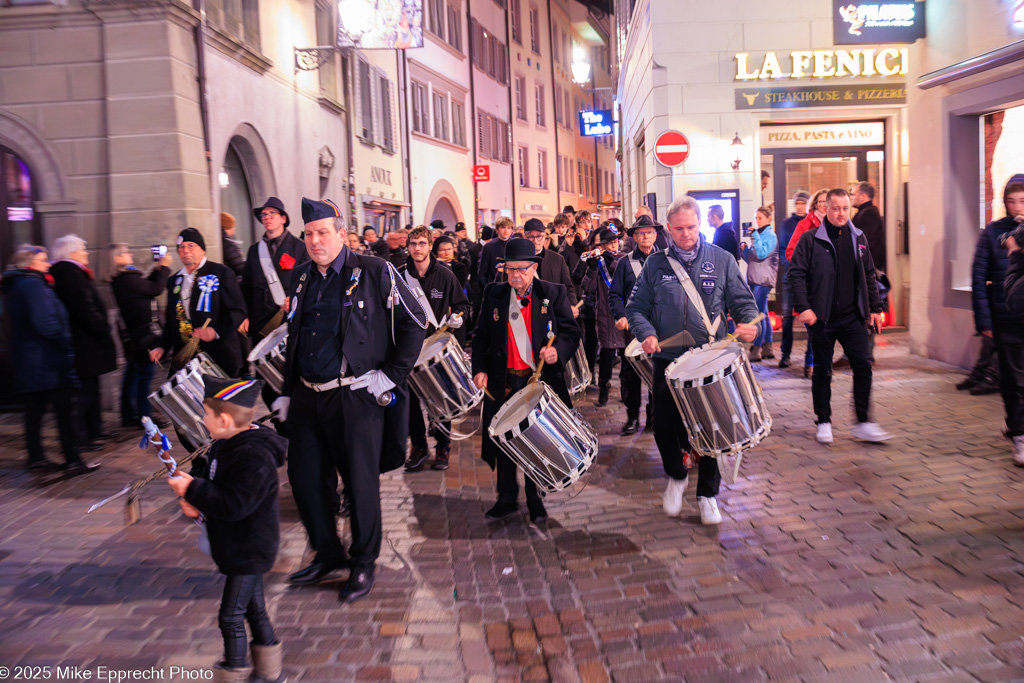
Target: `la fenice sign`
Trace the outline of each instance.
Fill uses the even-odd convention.
[[[735,79],[739,81],[811,78],[829,78],[871,76],[889,76],[906,75],[908,71],[909,49],[884,48],[879,50],[871,49],[791,51],[787,59],[781,60],[775,52],[767,52],[759,62],[750,59],[749,53],[739,53],[735,55],[736,65]],[[787,68],[783,69],[783,60]]]

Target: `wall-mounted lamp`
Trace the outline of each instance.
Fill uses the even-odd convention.
[[[226,170],[222,168],[218,175],[219,185],[221,189],[226,189],[230,184],[230,178]]]
[[[586,60],[586,52],[581,46],[576,46],[573,50],[573,60],[571,66],[574,84],[583,85],[589,81],[591,66]]]
[[[741,159],[739,155],[739,150],[737,150],[737,156],[735,160],[730,163],[732,170],[737,171],[739,170],[741,163]],[[737,131],[732,142],[730,146],[733,147],[740,146],[744,146],[742,141],[738,134],[738,131]]]

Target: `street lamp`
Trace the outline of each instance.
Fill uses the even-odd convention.
[[[573,77],[573,81],[577,84],[582,86],[589,81],[591,66],[586,60],[586,52],[582,47],[576,46],[573,50],[573,61],[571,66]]]
[[[376,0],[338,0],[338,15],[343,30],[355,44],[359,44],[363,36],[372,30],[378,18],[377,5]]]
[[[739,155],[740,150],[736,150],[737,155],[735,160],[730,163],[732,170],[738,171],[742,161]],[[737,131],[732,142],[730,146],[733,147],[739,146],[742,147],[743,143],[739,136]]]

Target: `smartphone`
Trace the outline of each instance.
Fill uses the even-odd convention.
[[[742,232],[743,237],[750,236],[753,224],[750,222],[743,222],[741,225]]]
[[[167,245],[152,245],[151,250],[154,261],[158,261],[165,257],[167,253],[168,249]]]

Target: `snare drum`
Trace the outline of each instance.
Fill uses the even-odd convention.
[[[625,353],[626,359],[634,369],[648,389],[653,389],[653,362],[650,355],[643,351],[641,342],[637,339],[633,339],[626,348]]]
[[[491,421],[488,432],[493,440],[541,489],[552,492],[571,486],[590,466],[598,450],[598,438],[592,428],[577,413],[566,406],[545,382],[536,382],[513,394],[499,409]]]
[[[228,375],[204,352],[200,352],[191,360],[187,363],[183,369],[187,371],[195,370],[202,374],[208,374],[223,379],[229,379]]]
[[[203,422],[204,411],[203,407],[204,389],[202,374],[214,374],[200,369],[199,359],[193,359],[190,363],[173,375],[149,396],[149,400],[172,422],[184,447],[191,452],[211,439],[209,432]],[[214,368],[221,371],[215,364],[209,363]]]
[[[584,392],[591,382],[592,378],[592,374],[586,356],[585,350],[582,342],[581,342],[572,358],[565,363],[565,378],[567,387],[571,397],[575,400],[578,396]]]
[[[691,444],[700,455],[715,457],[737,453],[756,445],[769,433],[772,423],[759,383],[753,373],[743,347],[737,343],[714,343],[688,351],[671,363],[665,370],[666,381],[688,431]]]
[[[479,404],[484,394],[483,389],[474,386],[470,357],[462,350],[453,334],[445,333],[427,339],[415,366],[408,378],[409,384],[427,410],[429,419],[435,424],[457,420],[463,417],[474,407]]]
[[[255,364],[255,371],[275,393],[280,394],[283,386],[288,334],[288,324],[280,326],[259,342],[246,359]]]

